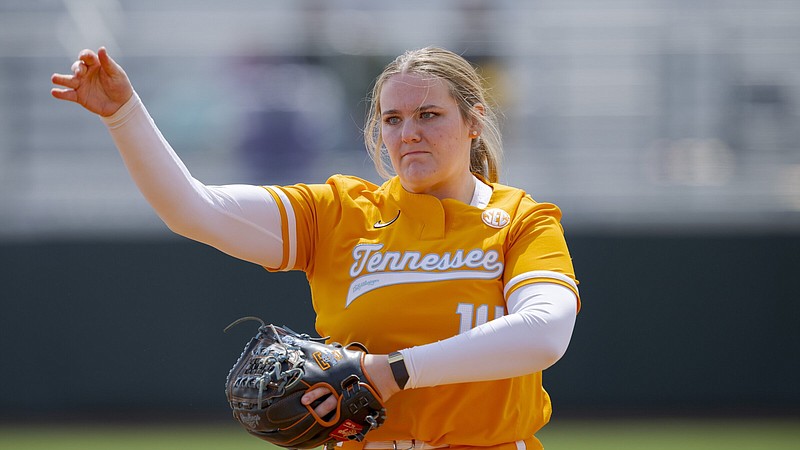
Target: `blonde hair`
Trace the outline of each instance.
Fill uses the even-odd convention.
[[[380,94],[385,83],[392,75],[411,73],[441,79],[448,83],[451,95],[457,103],[463,119],[467,123],[476,123],[481,131],[479,137],[473,139],[470,151],[470,171],[483,177],[490,182],[498,182],[502,155],[502,141],[497,116],[494,109],[488,102],[488,94],[482,79],[472,65],[461,56],[448,50],[435,47],[428,47],[407,51],[388,64],[376,79],[369,99],[370,103],[364,134],[365,144],[379,175],[388,178],[392,175],[391,164],[381,136],[381,117]],[[475,108],[478,103],[483,106],[482,111]]]

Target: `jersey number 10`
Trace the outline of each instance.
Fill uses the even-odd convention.
[[[489,305],[485,304],[478,305],[467,303],[459,303],[457,307],[456,314],[460,315],[459,334],[463,333],[475,327],[483,324],[488,321]],[[502,306],[494,306],[494,320],[505,315],[505,308]]]

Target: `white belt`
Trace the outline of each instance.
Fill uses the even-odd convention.
[[[400,440],[398,441],[375,441],[367,442],[363,448],[367,450],[389,449],[394,450],[429,450],[449,447],[446,445],[432,445],[424,442],[413,440]]]

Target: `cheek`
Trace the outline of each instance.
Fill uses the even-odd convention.
[[[381,130],[381,138],[385,145],[388,147],[394,143],[395,142],[395,138],[392,132],[392,128],[386,127],[382,127]]]
[[[468,130],[465,129],[462,123],[458,120],[453,119],[445,123],[443,123],[431,130],[432,134],[436,136],[436,140],[443,145],[453,146],[464,141],[464,139],[468,139]]]
[[[452,153],[454,154],[461,153],[461,150],[465,147],[468,149],[469,144],[467,139],[463,138],[457,129],[447,128],[449,129],[438,130],[433,135],[432,146],[448,150],[448,154]]]
[[[401,140],[401,135],[395,130],[397,129],[389,128],[382,131],[381,135],[384,145],[388,151],[391,156],[399,147]]]

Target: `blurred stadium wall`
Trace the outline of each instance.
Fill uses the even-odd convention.
[[[196,394],[191,410],[216,414],[225,409],[222,387],[227,370],[249,330],[223,336],[221,329],[237,316],[254,314],[303,329],[312,325],[308,294],[302,274],[271,275],[202,246],[172,236],[149,209],[130,180],[101,122],[75,106],[50,99],[50,73],[67,71],[81,48],[107,46],[124,67],[161,129],[195,175],[208,184],[321,182],[331,173],[352,173],[378,182],[360,139],[367,90],[382,66],[405,49],[435,44],[460,52],[479,65],[505,115],[506,162],[503,182],[526,188],[535,199],[559,204],[585,301],[570,352],[546,374],[557,412],[636,411],[799,413],[800,391],[796,382],[800,308],[793,283],[800,267],[800,3],[782,0],[441,1],[434,4],[413,0],[391,5],[368,1],[166,0],[2,0],[0,4],[0,350],[0,417],[36,417],[44,407],[74,414],[124,400],[132,411],[186,412],[186,391]],[[296,299],[296,309],[278,308],[274,297]]]

